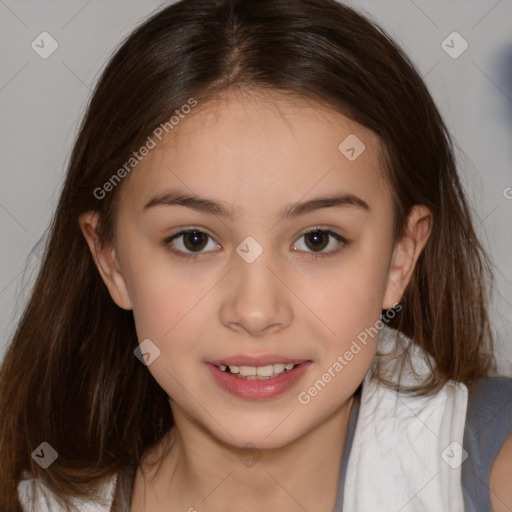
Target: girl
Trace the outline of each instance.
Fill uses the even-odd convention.
[[[161,10],[136,29],[113,56],[96,87],[75,144],[38,279],[4,361],[0,381],[1,510],[212,511],[224,510],[341,511],[500,511],[512,507],[511,380],[496,377],[487,307],[490,264],[477,238],[454,163],[451,140],[429,93],[410,61],[381,29],[349,8],[331,0],[183,0]]]

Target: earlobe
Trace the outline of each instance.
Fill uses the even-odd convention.
[[[415,205],[409,214],[406,232],[402,238],[395,243],[392,256],[383,303],[383,309],[391,309],[395,304],[399,303],[412,276],[417,261],[430,235],[431,231],[433,218],[432,214],[428,208],[422,205]]]
[[[132,310],[132,305],[125,279],[116,256],[115,248],[111,245],[102,245],[97,231],[97,227],[99,216],[98,212],[90,211],[81,214],[78,221],[81,230],[85,238],[91,252],[93,259],[104,282],[109,290],[111,296],[115,303],[120,307],[127,310]]]

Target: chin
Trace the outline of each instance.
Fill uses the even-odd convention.
[[[270,450],[283,448],[300,437],[305,432],[292,429],[289,423],[286,427],[284,424],[280,425],[284,417],[280,417],[277,421],[267,422],[258,426],[254,422],[233,424],[225,423],[224,426],[230,434],[217,425],[210,433],[216,438],[222,442],[238,449],[249,449]]]

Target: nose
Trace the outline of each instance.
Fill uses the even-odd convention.
[[[265,256],[266,250],[253,263],[248,263],[240,258],[235,264],[235,268],[229,273],[229,281],[226,287],[227,291],[223,299],[220,311],[221,323],[228,328],[240,332],[244,331],[252,336],[258,337],[277,332],[289,326],[294,315],[290,301],[293,295],[287,286],[284,274]]]

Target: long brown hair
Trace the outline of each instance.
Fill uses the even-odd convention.
[[[88,495],[90,485],[138,463],[146,450],[160,441],[173,424],[167,395],[133,354],[138,345],[132,312],[119,308],[111,298],[94,263],[77,221],[79,214],[95,209],[100,214],[99,233],[104,244],[112,240],[117,201],[122,181],[100,200],[94,190],[103,186],[159,126],[192,97],[201,105],[220,93],[234,88],[275,90],[318,101],[364,125],[380,137],[385,156],[383,165],[394,195],[395,239],[403,234],[408,213],[415,204],[425,204],[434,214],[433,230],[402,300],[402,310],[389,323],[433,356],[436,366],[421,393],[431,393],[450,379],[466,383],[496,370],[487,307],[491,265],[475,233],[470,212],[456,169],[451,139],[429,92],[412,63],[382,29],[348,7],[331,0],[183,0],[154,13],[123,42],[108,63],[95,88],[76,139],[37,280],[4,359],[0,376],[0,509],[8,512],[20,509],[16,486],[26,469],[61,497]],[[30,454],[44,441],[56,450],[59,458],[47,469],[41,469]]]

